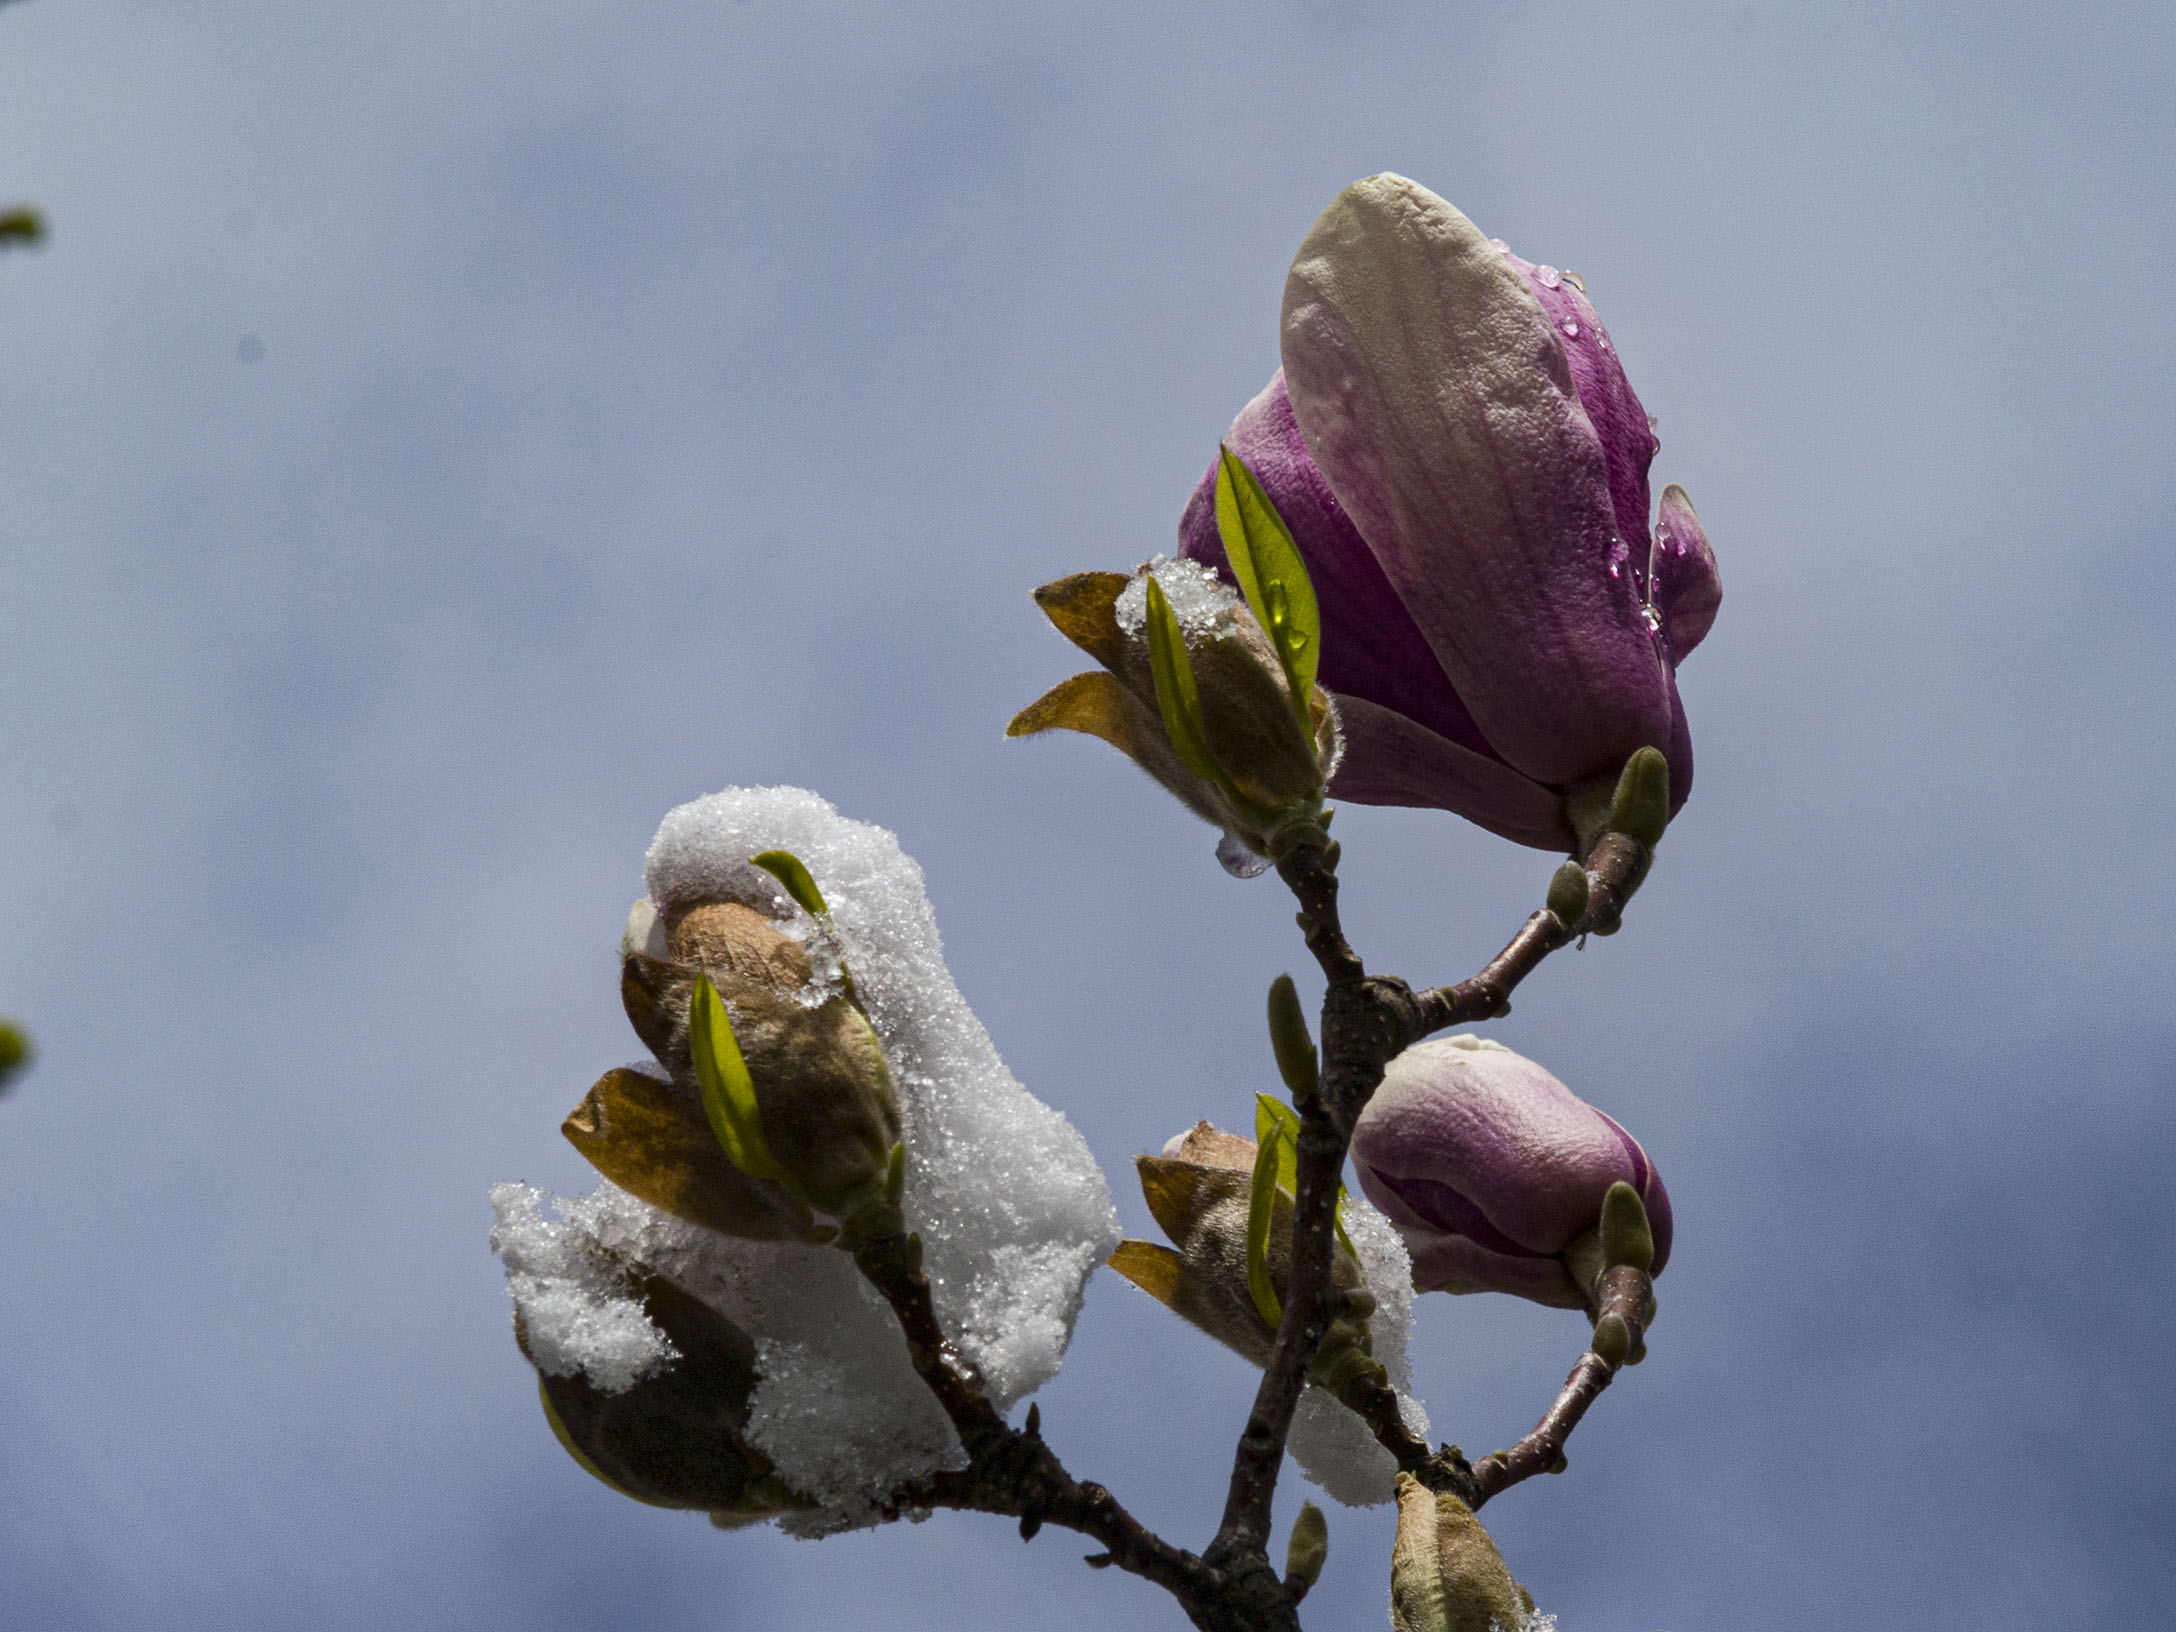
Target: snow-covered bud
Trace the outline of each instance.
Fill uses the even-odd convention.
[[[1393,1632],[1524,1632],[1534,1618],[1534,1599],[1513,1577],[1496,1546],[1470,1508],[1455,1495],[1432,1493],[1409,1474],[1399,1473],[1396,1483],[1399,1514],[1392,1556],[1391,1617]]]
[[[1668,1261],[1672,1215],[1666,1189],[1640,1144],[1611,1118],[1576,1097],[1546,1070],[1492,1041],[1464,1035],[1418,1043],[1395,1058],[1356,1127],[1351,1149],[1362,1190],[1396,1224],[1412,1255],[1415,1288],[1455,1292],[1504,1291],[1560,1307],[1592,1308],[1594,1293],[1583,1249],[1598,1240],[1611,1187],[1622,1181],[1645,1219],[1654,1274]],[[1628,1215],[1618,1222],[1624,1252],[1633,1252]]]
[[[1254,1364],[1267,1365],[1275,1334],[1249,1288],[1248,1232],[1257,1144],[1203,1122],[1166,1146],[1166,1154],[1135,1159],[1149,1210],[1177,1248],[1126,1239],[1109,1260],[1112,1267],[1194,1325]],[[1370,1362],[1368,1320],[1376,1305],[1358,1261],[1340,1244],[1333,1245],[1332,1281],[1345,1306],[1319,1347],[1310,1376],[1333,1390]],[[1268,1274],[1278,1301],[1286,1297],[1294,1219],[1293,1201],[1280,1189],[1273,1194],[1266,1250]]]
[[[661,1276],[648,1276],[638,1287],[644,1311],[670,1342],[676,1357],[617,1393],[604,1390],[579,1371],[563,1376],[538,1373],[545,1416],[561,1444],[584,1469],[619,1492],[654,1506],[707,1510],[720,1525],[748,1522],[809,1505],[774,1476],[770,1462],[744,1440],[757,1378],[755,1346],[730,1320]],[[523,1327],[517,1321],[517,1338],[529,1349]]]
[[[1105,571],[1074,575],[1038,589],[1037,602],[1059,631],[1103,665],[1060,684],[1013,718],[1006,733],[1017,738],[1063,728],[1098,736],[1119,749],[1202,818],[1225,831],[1219,859],[1241,877],[1260,872],[1294,843],[1321,830],[1323,792],[1340,751],[1339,725],[1327,695],[1312,683],[1312,663],[1295,670],[1279,652],[1299,630],[1272,639],[1245,600],[1196,563],[1159,559],[1129,576]]]
[[[700,899],[669,903],[661,914],[650,902],[636,903],[623,946],[622,995],[630,1020],[672,1079],[655,1086],[635,1072],[610,1075],[568,1121],[567,1135],[601,1172],[651,1203],[697,1223],[758,1239],[823,1237],[809,1209],[845,1220],[872,1206],[894,1208],[900,1120],[882,1047],[836,960],[827,970],[779,920],[740,900]],[[733,1138],[732,1116],[737,1106],[743,1135]],[[722,1062],[729,1083],[721,1090],[715,1080]]]

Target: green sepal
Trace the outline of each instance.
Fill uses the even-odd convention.
[[[1215,497],[1216,521],[1225,553],[1249,606],[1280,659],[1296,715],[1306,736],[1313,738],[1311,699],[1320,655],[1320,616],[1316,597],[1302,557],[1289,530],[1254,474],[1226,445],[1220,451]]]
[[[1319,1089],[1319,1059],[1292,977],[1283,973],[1273,982],[1268,995],[1268,1023],[1279,1074],[1297,1103],[1314,1098]]]
[[[1280,1141],[1276,1184],[1296,1202],[1296,1170],[1300,1120],[1296,1112],[1272,1096],[1258,1095],[1255,1126],[1258,1149],[1267,1148],[1273,1139]],[[1343,1215],[1348,1199],[1345,1187],[1340,1182],[1336,1211],[1333,1215],[1333,1225],[1338,1241],[1357,1264],[1358,1254],[1346,1230]]]
[[[669,1505],[640,1496],[611,1479],[579,1446],[561,1418],[551,1399],[545,1377],[538,1373],[539,1398],[550,1429],[561,1447],[585,1472],[616,1493],[647,1505],[663,1507]]]
[[[1320,1508],[1310,1501],[1304,1503],[1295,1520],[1288,1539],[1284,1584],[1297,1595],[1302,1595],[1316,1583],[1326,1562],[1329,1540],[1326,1520]]]
[[[705,1113],[722,1148],[737,1168],[754,1178],[792,1185],[766,1146],[753,1082],[735,1038],[725,1006],[707,974],[698,977],[690,1004],[690,1048]]]
[[[776,878],[796,903],[812,916],[820,918],[828,917],[828,907],[805,864],[793,853],[781,849],[766,852],[750,857],[751,862]]]
[[[1603,1200],[1599,1228],[1603,1257],[1608,1264],[1629,1266],[1644,1274],[1650,1271],[1654,1256],[1654,1241],[1648,1216],[1637,1190],[1628,1182],[1620,1180],[1611,1185]]]
[[[1247,1278],[1250,1295],[1259,1316],[1273,1333],[1281,1326],[1282,1308],[1270,1275],[1267,1256],[1280,1161],[1280,1151],[1286,1143],[1283,1125],[1272,1121],[1265,1137],[1260,1138],[1252,1175],[1246,1245]]]
[[[1628,758],[1612,796],[1610,827],[1651,848],[1659,842],[1667,825],[1669,809],[1669,768],[1664,755],[1654,747],[1641,747]]]

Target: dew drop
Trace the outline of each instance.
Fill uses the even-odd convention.
[[[1501,254],[1509,254],[1509,246],[1505,240],[1498,238],[1490,238],[1489,242],[1490,246]]]
[[[1621,537],[1612,536],[1608,559],[1608,572],[1611,579],[1621,579],[1624,567],[1629,558],[1629,548]]]
[[[1651,433],[1659,433],[1659,418],[1651,412],[1647,412],[1645,416],[1648,427]]]
[[[1586,286],[1582,277],[1572,269],[1564,269],[1561,275],[1564,281],[1571,284],[1582,294],[1586,293]]]
[[[1613,345],[1605,331],[1597,330],[1596,335],[1597,343],[1602,351],[1606,353],[1614,353]]]
[[[1559,288],[1562,282],[1562,274],[1554,266],[1543,264],[1536,269],[1538,280],[1546,287],[1553,290]]]
[[[1580,326],[1576,319],[1568,316],[1562,320],[1561,326],[1565,334],[1569,337],[1577,337],[1580,332]]]
[[[1217,860],[1230,875],[1243,879],[1258,877],[1272,865],[1268,859],[1255,852],[1235,835],[1227,831],[1219,841],[1216,850]]]
[[[1653,604],[1642,604],[1641,615],[1651,637],[1660,635],[1663,619],[1658,609]]]

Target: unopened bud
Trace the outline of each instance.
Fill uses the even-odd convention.
[[[1391,1619],[1394,1632],[1520,1632],[1530,1623],[1534,1601],[1513,1578],[1494,1543],[1470,1508],[1455,1495],[1432,1493],[1409,1474],[1399,1473],[1396,1484],[1399,1513],[1392,1558]]]
[[[1203,1123],[1169,1147],[1169,1155],[1136,1158],[1143,1191],[1151,1212],[1177,1249],[1137,1240],[1124,1241],[1109,1261],[1112,1267],[1194,1325],[1255,1364],[1266,1365],[1275,1336],[1249,1286],[1248,1241],[1256,1144]],[[1326,1331],[1311,1374],[1327,1385],[1333,1369],[1364,1360],[1371,1345],[1363,1306],[1348,1303]],[[1279,1188],[1270,1197],[1263,1255],[1269,1288],[1280,1303],[1287,1295],[1294,1213],[1292,1199]],[[1365,1296],[1365,1277],[1356,1259],[1340,1244],[1332,1249],[1331,1277],[1334,1291]]]
[[[539,1374],[540,1390],[547,1419],[565,1450],[588,1471],[621,1493],[655,1506],[706,1510],[727,1522],[748,1521],[810,1505],[776,1479],[768,1460],[744,1439],[757,1377],[754,1346],[748,1337],[717,1311],[663,1277],[650,1277],[640,1287],[645,1311],[670,1340],[677,1357],[618,1394],[604,1391],[580,1374],[564,1377]]]
[[[1245,601],[1195,562],[1159,560],[1133,574],[1083,573],[1042,587],[1035,596],[1053,625],[1105,667],[1064,681],[1015,717],[1006,729],[1009,737],[1065,728],[1100,737],[1127,755],[1197,814],[1227,833],[1219,855],[1234,873],[1256,873],[1297,843],[1322,843],[1323,791],[1342,746],[1334,710],[1326,694],[1312,684],[1312,661],[1299,662],[1308,633],[1287,621],[1274,641]],[[1298,603],[1281,591],[1276,603],[1288,617]],[[1305,689],[1301,703],[1294,703],[1295,680]]]

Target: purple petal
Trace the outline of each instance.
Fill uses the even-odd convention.
[[[1478,755],[1496,757],[1437,662],[1427,642],[1309,456],[1293,416],[1282,372],[1234,420],[1225,442],[1256,477],[1292,533],[1314,585],[1322,618],[1318,681],[1329,692],[1366,699],[1418,722],[1434,734]],[[1214,500],[1217,466],[1213,461],[1181,516],[1179,553],[1208,566],[1235,585],[1215,521]]]
[[[1440,1290],[1463,1293],[1490,1291],[1509,1293],[1555,1307],[1580,1308],[1583,1303],[1574,1281],[1560,1259],[1553,1257],[1515,1257],[1494,1253],[1463,1237],[1403,1231],[1411,1257],[1413,1285],[1417,1291]]]
[[[1673,482],[1663,489],[1654,541],[1654,596],[1664,615],[1664,627],[1674,662],[1681,662],[1707,634],[1720,607],[1721,589],[1716,561],[1699,519],[1683,487]]]
[[[1643,574],[1649,535],[1649,468],[1659,446],[1645,412],[1628,381],[1614,347],[1584,291],[1554,268],[1537,266],[1504,249],[1503,259],[1520,274],[1558,332],[1580,403],[1602,445],[1618,531],[1629,546],[1634,567]]]
[[[1447,809],[1509,840],[1547,850],[1567,851],[1573,843],[1560,796],[1495,760],[1473,752],[1392,711],[1350,694],[1339,697],[1339,718],[1346,746],[1330,785],[1332,797],[1356,803]]]
[[[1387,174],[1350,186],[1319,218],[1294,261],[1285,294],[1283,352],[1292,405],[1309,454],[1364,539],[1491,748],[1530,779],[1559,788],[1619,766],[1636,746],[1668,742],[1671,716],[1666,673],[1649,638],[1632,572],[1609,573],[1631,553],[1619,530],[1606,452],[1578,396],[1560,333],[1521,278],[1462,215],[1418,184]]]

